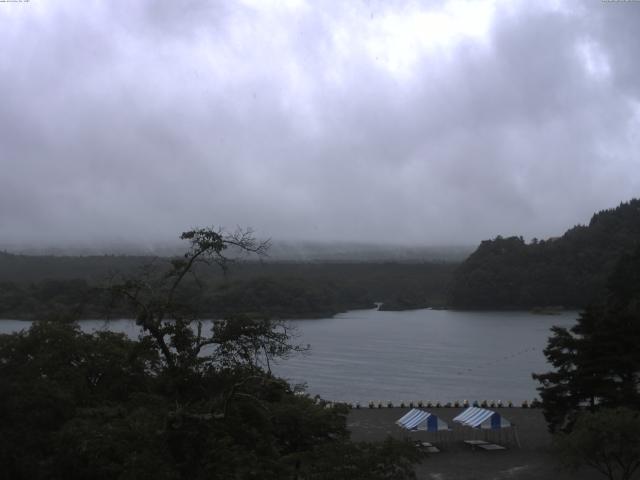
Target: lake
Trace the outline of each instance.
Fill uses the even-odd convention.
[[[536,397],[536,384],[531,377],[531,372],[543,372],[549,369],[543,351],[552,325],[570,326],[575,323],[577,312],[565,312],[554,316],[537,315],[526,312],[481,312],[438,310],[418,310],[399,312],[383,312],[375,310],[358,310],[323,319],[290,321],[297,331],[297,343],[311,345],[311,350],[274,366],[275,372],[295,383],[307,382],[309,392],[331,400],[367,403],[371,401],[426,401],[499,400],[517,403]],[[138,329],[132,320],[100,321],[89,320],[80,322],[84,331],[108,328],[136,337]],[[28,328],[29,322],[1,320],[0,334]]]

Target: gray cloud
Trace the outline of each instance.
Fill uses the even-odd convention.
[[[163,242],[194,224],[251,225],[262,235],[274,238],[466,245],[500,233],[542,237],[561,233],[575,223],[587,221],[592,212],[638,195],[640,184],[640,88],[638,63],[634,61],[640,42],[640,3],[595,2],[582,6],[498,1],[471,15],[478,3],[440,2],[429,4],[370,2],[305,3],[301,2],[190,2],[27,3],[1,6],[0,58],[0,243]]]

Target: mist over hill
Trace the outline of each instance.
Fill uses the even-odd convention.
[[[321,317],[356,308],[373,308],[375,302],[383,302],[385,310],[444,306],[448,285],[454,269],[470,249],[461,247],[399,247],[352,244],[293,243],[273,242],[267,257],[244,256],[231,264],[226,275],[219,269],[200,265],[196,268],[198,280],[185,281],[185,296],[191,305],[210,318],[241,313],[264,317],[293,318]],[[128,310],[114,310],[104,289],[111,279],[139,275],[147,264],[159,269],[169,267],[171,257],[183,253],[184,249],[177,246],[146,250],[125,249],[128,253],[141,252],[137,255],[109,254],[89,254],[92,250],[81,250],[84,254],[78,256],[78,249],[56,250],[31,250],[35,255],[0,252],[0,318],[42,318],[57,312],[82,318],[102,318],[106,315],[131,315]]]
[[[462,262],[473,250],[473,246],[418,246],[380,245],[348,242],[340,243],[298,242],[273,242],[268,255],[268,259],[274,261],[321,262],[397,262],[404,263],[440,261],[445,262]]]
[[[430,246],[382,244],[347,242],[325,242],[273,240],[263,261],[272,262],[396,262],[404,263],[425,262],[462,262],[475,248],[470,245],[442,245]],[[127,242],[111,242],[102,244],[98,242],[92,245],[55,245],[45,246],[2,244],[0,250],[7,253],[32,256],[100,256],[104,255],[131,256],[168,257],[180,255],[184,252],[184,245],[177,241],[172,243],[156,243],[146,244]],[[244,260],[250,261],[255,259],[249,257]]]

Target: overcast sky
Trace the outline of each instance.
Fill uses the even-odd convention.
[[[27,3],[0,3],[0,244],[84,244],[94,242],[165,242],[194,225],[252,226],[259,236],[277,239],[333,240],[412,244],[471,244],[497,235],[556,236],[577,223],[587,223],[592,213],[640,194],[640,2],[440,1],[429,2],[347,1],[271,1],[32,0]]]

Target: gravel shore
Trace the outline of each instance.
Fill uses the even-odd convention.
[[[459,426],[451,420],[464,409],[458,408],[423,408],[449,423],[454,431],[438,434],[423,432],[409,432],[396,426],[395,421],[410,410],[409,408],[385,408],[377,409],[361,408],[352,410],[348,417],[348,427],[352,434],[352,439],[358,441],[375,441],[384,440],[388,435],[398,438],[407,438],[432,442],[441,449],[440,453],[432,454],[417,467],[416,471],[418,479],[443,480],[555,479],[562,480],[576,479],[587,480],[603,478],[596,472],[586,468],[575,473],[559,469],[557,461],[551,451],[551,437],[547,430],[542,411],[538,409],[512,408],[497,408],[491,410],[497,411],[516,426],[517,436],[507,428],[504,432],[481,432]],[[497,451],[472,450],[462,440],[482,439],[505,446],[507,450]]]

